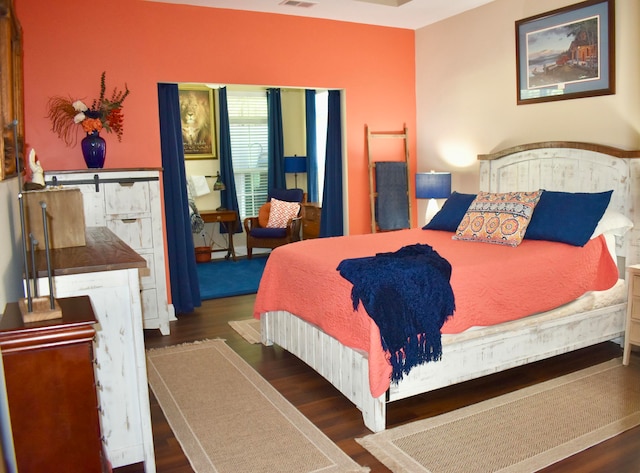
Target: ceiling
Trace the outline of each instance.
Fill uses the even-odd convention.
[[[409,29],[417,29],[463,12],[494,1],[495,0],[147,0],[158,2],[209,7],[272,13],[327,19]]]

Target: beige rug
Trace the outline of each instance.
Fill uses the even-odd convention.
[[[228,324],[246,340],[250,343],[256,344],[261,342],[261,329],[260,320],[252,318],[244,320],[236,321],[229,321]]]
[[[360,443],[395,473],[407,472],[454,473],[523,472],[529,473],[543,468],[640,424],[640,368],[621,365],[621,359],[609,362],[436,417],[415,422],[359,439]]]
[[[149,383],[175,435],[196,473],[250,473],[365,472],[369,470],[358,465],[318,429],[221,339],[147,351]]]

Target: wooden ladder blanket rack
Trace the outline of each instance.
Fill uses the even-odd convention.
[[[410,228],[411,223],[411,201],[409,193],[410,186],[409,177],[409,157],[408,130],[405,124],[402,131],[372,131],[365,125],[367,140],[367,149],[369,176],[371,217],[372,233]],[[403,160],[393,160],[375,161],[372,157],[372,141],[379,139],[402,139],[404,143],[404,155]]]

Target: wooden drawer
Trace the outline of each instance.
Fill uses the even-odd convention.
[[[632,279],[632,296],[636,297],[640,297],[640,275],[634,275]]]
[[[630,303],[631,305],[630,313],[631,319],[640,321],[640,298],[636,297],[633,297]]]
[[[321,208],[313,204],[303,204],[302,215],[302,229],[303,239],[318,238],[320,231]]]
[[[145,321],[154,320],[158,318],[158,307],[157,294],[156,289],[152,288],[148,289],[141,290],[141,298],[142,310],[143,316]]]
[[[154,253],[149,253],[141,252],[139,253],[146,261],[147,267],[139,270],[140,282],[140,289],[154,288],[156,287],[155,272],[155,258]]]
[[[85,222],[86,226],[105,226],[105,214],[104,207],[105,205],[103,192],[96,192],[95,185],[82,184],[77,186],[81,190],[83,198],[85,218]]]
[[[634,344],[635,345],[640,345],[640,322],[632,321],[630,321],[628,333],[627,335],[629,338],[630,343]]]
[[[320,223],[318,222],[303,221],[302,226],[303,235],[303,239],[307,239],[318,238],[320,231]]]
[[[311,221],[318,221],[320,220],[321,212],[321,208],[318,207],[313,205],[305,205],[304,208],[304,218]]]
[[[149,182],[132,182],[130,183],[115,183],[104,186],[105,198],[105,210],[107,215],[122,214],[150,213],[150,209]]]
[[[135,250],[153,249],[153,235],[152,222],[150,217],[144,218],[132,218],[112,219],[107,221],[107,227],[111,230],[128,245]]]

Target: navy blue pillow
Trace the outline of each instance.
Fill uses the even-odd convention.
[[[454,191],[446,201],[443,206],[436,214],[429,223],[427,223],[422,229],[435,230],[440,230],[454,232],[457,230],[458,226],[472,202],[475,198],[477,194],[462,194]]]
[[[608,207],[613,190],[599,193],[573,193],[549,191],[544,190],[534,210],[525,234],[524,239],[535,240],[544,240],[561,242],[576,246],[583,246],[587,243],[607,208]]]
[[[301,203],[304,197],[304,190],[297,188],[291,189],[272,189],[269,195],[269,199],[274,198],[278,200],[289,202],[296,202]]]

